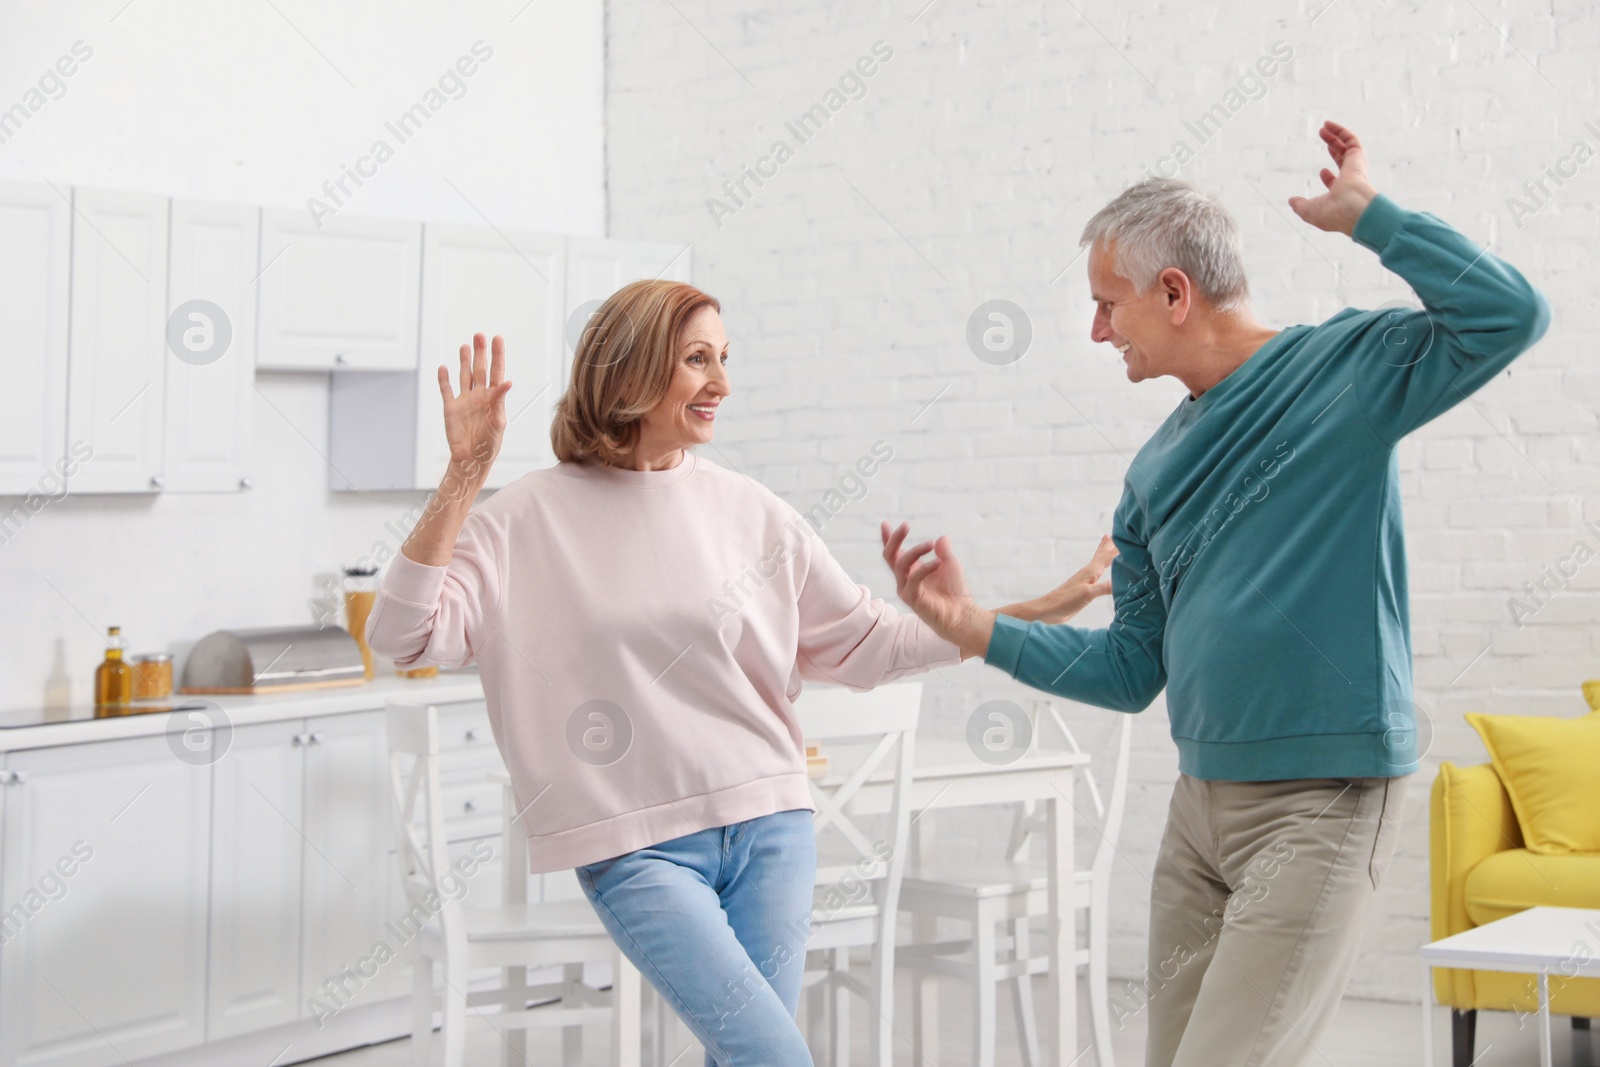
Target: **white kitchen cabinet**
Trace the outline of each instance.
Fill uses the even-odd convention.
[[[305,748],[304,856],[300,999],[301,1019],[314,1019],[319,1013],[374,1002],[399,993],[393,986],[395,966],[372,960],[376,941],[394,942],[385,925],[401,916],[393,908],[392,884],[399,878],[394,859],[385,710],[326,717],[307,723],[308,743]]]
[[[417,378],[420,403],[417,407],[418,487],[436,488],[450,460],[437,384],[437,367],[443,363],[458,388],[460,344],[470,344],[475,332],[505,337],[506,375],[514,384],[507,398],[507,424],[500,453],[490,473],[489,487],[500,487],[528,472],[554,463],[548,432],[554,402],[562,391],[560,350],[564,300],[564,238],[467,227],[429,225],[425,231],[424,275],[421,320],[422,351]]]
[[[230,491],[250,485],[256,330],[256,291],[260,214],[259,208],[178,200],[172,202],[167,309],[166,390],[162,486],[165,491]]]
[[[17,1067],[103,1067],[200,1044],[205,1037],[207,870],[211,769],[178,759],[164,735],[10,753],[0,856],[7,937],[0,958],[0,1063]]]
[[[300,1017],[300,972],[303,856],[304,794],[307,726],[303,719],[233,728],[228,749],[213,766],[214,824],[210,862],[209,982],[207,1040],[212,1041],[294,1021]]]
[[[418,310],[422,227],[420,223],[337,216],[314,221],[306,211],[270,208],[262,210],[259,279],[259,331],[255,365],[264,370],[414,370],[417,364]]]
[[[165,388],[165,326],[169,201],[163,196],[75,188],[72,248],[67,440],[86,442],[93,452],[67,480],[71,492],[148,492],[160,489]]]
[[[565,238],[479,228],[430,224],[425,227],[420,322],[422,355],[413,372],[404,374],[334,374],[330,399],[330,477],[334,489],[435,489],[449,462],[437,375],[440,363],[447,367],[453,392],[459,389],[459,348],[477,333],[505,338],[507,373],[514,386],[507,398],[507,426],[499,456],[491,469],[487,486],[494,489],[554,461],[549,442],[549,422],[560,388]]]
[[[568,238],[567,252],[563,338],[562,390],[569,377],[574,348],[583,324],[599,303],[626,284],[637,280],[661,278],[686,282],[691,281],[692,253],[687,245],[603,238]]]
[[[0,365],[7,385],[0,392],[0,495],[36,492],[43,496],[59,495],[65,489],[59,477],[77,461],[68,455],[65,434],[67,388],[71,221],[69,194],[46,185],[0,182],[0,324]]]
[[[542,237],[460,227],[431,227],[423,271],[423,356],[414,374],[334,374],[330,398],[330,486],[337,490],[436,489],[448,462],[436,368],[443,362],[458,389],[459,346],[476,332],[507,337],[507,375],[515,384],[508,398],[508,427],[501,454],[492,468],[488,488],[502,487],[531,470],[554,464],[548,432],[555,403],[567,388],[578,314],[584,317],[626,282],[657,276],[688,281],[691,255],[685,246],[636,241]]]

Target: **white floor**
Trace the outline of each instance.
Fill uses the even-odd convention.
[[[1420,1011],[1416,1005],[1347,999],[1331,1032],[1304,1061],[1315,1067],[1413,1067],[1421,1063]],[[963,999],[963,987],[952,979],[941,986],[942,1047],[937,1063],[911,1049],[907,983],[903,978],[896,1022],[901,1036],[896,1040],[895,1063],[904,1067],[972,1067],[971,1008]],[[1538,1063],[1537,1031],[1531,1018],[1519,1032],[1515,1015],[1484,1011],[1478,1016],[1475,1067],[1522,1067]],[[399,1040],[313,1061],[321,1067],[410,1067],[410,1040]],[[1600,1067],[1600,1024],[1589,1042],[1580,1035],[1576,1045],[1567,1019],[1554,1019],[1554,1063],[1574,1067]],[[1121,1067],[1142,1067],[1145,1037],[1140,1021],[1130,1020],[1127,1028],[1114,1034],[1113,1055]],[[1009,997],[999,1003],[999,1046],[996,1062],[999,1067],[1022,1064]],[[466,1052],[468,1067],[499,1067],[503,1042],[493,1030],[470,1036]],[[527,1064],[548,1067],[562,1062],[558,1031],[532,1031]],[[675,1020],[670,1067],[702,1067],[703,1050]],[[600,1067],[609,1062],[607,1032],[601,1024],[585,1027],[583,1067]],[[1436,1008],[1434,1022],[1437,1064],[1450,1063],[1449,1011]],[[870,1065],[865,1007],[854,1013],[854,1064]],[[1086,1015],[1079,1022],[1079,1046],[1089,1045],[1091,1032]],[[1076,1064],[1089,1067],[1096,1061],[1088,1050]],[[1043,978],[1038,979],[1039,1003],[1043,1000]]]

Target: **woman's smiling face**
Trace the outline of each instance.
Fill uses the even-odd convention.
[[[690,317],[678,341],[673,374],[667,393],[660,403],[643,417],[639,450],[644,457],[661,456],[672,451],[712,441],[717,405],[732,392],[726,372],[729,340],[716,308],[701,307]]]

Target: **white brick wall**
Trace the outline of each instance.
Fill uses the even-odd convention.
[[[896,455],[828,525],[824,536],[847,568],[885,597],[894,593],[876,546],[879,519],[909,519],[915,534],[950,533],[982,602],[996,604],[1041,592],[1081,565],[1108,524],[1128,459],[1182,394],[1173,381],[1129,385],[1110,349],[1088,342],[1091,306],[1076,237],[1086,217],[1184,138],[1197,153],[1178,173],[1220,193],[1243,227],[1257,314],[1271,324],[1320,321],[1340,308],[1411,297],[1366,249],[1299,224],[1284,200],[1314,191],[1325,156],[1313,132],[1326,117],[1351,125],[1367,142],[1376,184],[1404,206],[1435,212],[1522,269],[1550,298],[1556,317],[1547,338],[1500,379],[1402,445],[1419,703],[1433,718],[1435,742],[1410,790],[1404,835],[1350,986],[1359,995],[1415,999],[1413,947],[1427,938],[1427,794],[1439,761],[1481,762],[1484,751],[1460,717],[1468,709],[1571,715],[1582,707],[1577,685],[1600,671],[1591,634],[1600,616],[1600,563],[1593,563],[1520,630],[1506,603],[1578,539],[1581,521],[1600,518],[1600,440],[1595,439],[1600,311],[1594,288],[1600,159],[1590,161],[1519,228],[1506,201],[1584,137],[1597,149],[1600,12],[1587,2],[1388,4],[1351,0],[1215,5],[1010,4],[906,0],[894,4],[611,0],[608,13],[608,183],[612,234],[693,243],[698,282],[724,302],[734,393],[710,457],[761,480],[804,511],[878,438]],[[1138,718],[1133,786],[1114,892],[1115,969],[1132,975],[1143,962],[1147,881],[1177,764],[1160,704]],[[705,203],[763,155],[879,39],[895,50],[866,86],[719,227]],[[930,676],[930,731],[956,737],[981,700],[1030,693],[993,670],[971,663]],[[976,360],[963,340],[969,313],[992,297],[1019,303],[1033,321],[1033,346],[1018,364],[999,368]],[[1187,128],[1281,40],[1294,56],[1203,145]],[[1113,713],[1074,710],[1090,746],[1108,741]],[[984,844],[982,822],[951,820],[952,848]]]

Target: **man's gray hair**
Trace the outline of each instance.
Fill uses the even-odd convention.
[[[1079,246],[1115,244],[1115,272],[1129,280],[1141,295],[1155,284],[1161,271],[1170,267],[1181,269],[1202,296],[1220,310],[1236,310],[1244,305],[1249,295],[1243,264],[1242,246],[1235,222],[1218,201],[1194,185],[1177,179],[1150,177],[1125,190],[1090,218],[1082,233]]]

